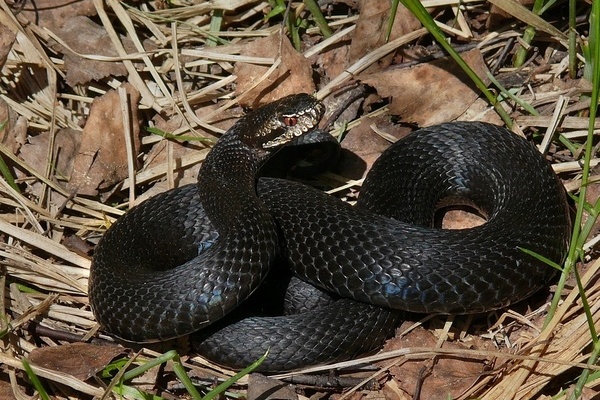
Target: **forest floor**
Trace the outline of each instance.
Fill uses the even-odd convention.
[[[500,100],[495,109],[457,64],[443,52],[417,19],[400,4],[392,25],[389,1],[344,0],[318,2],[331,33],[319,29],[317,14],[309,12],[308,2],[293,2],[286,13],[284,1],[230,0],[117,1],[83,0],[60,3],[50,0],[0,0],[0,201],[0,286],[3,290],[0,324],[0,398],[28,399],[37,394],[51,398],[191,398],[173,372],[180,364],[204,394],[234,374],[182,349],[178,356],[133,378],[123,372],[153,360],[161,360],[162,350],[118,346],[96,323],[88,301],[88,277],[94,246],[109,226],[130,207],[166,189],[193,182],[211,145],[247,110],[298,91],[314,94],[327,105],[327,129],[340,140],[345,154],[333,171],[317,177],[320,186],[351,203],[357,197],[364,174],[383,150],[415,128],[459,119],[505,124],[497,110],[501,108],[513,123],[512,130],[537,144],[570,194],[577,197],[586,179],[588,213],[598,209],[598,172],[582,177],[584,145],[588,132],[591,84],[584,76],[591,1],[576,2],[577,59],[569,61],[567,2],[558,0],[542,16],[541,30],[529,44],[522,38],[531,14],[512,1],[426,0],[422,2],[459,54]],[[265,378],[255,373],[242,377],[223,394],[228,398],[337,399],[505,399],[596,398],[600,393],[600,366],[586,364],[599,350],[595,329],[600,318],[598,225],[584,212],[579,271],[581,291],[573,276],[510,308],[478,316],[430,316],[404,323],[380,353],[340,366],[327,366]],[[468,213],[450,212],[444,219],[447,228],[459,228],[482,223]],[[524,63],[515,67],[516,53],[524,48]],[[591,167],[598,165],[597,144],[591,157]],[[549,309],[558,289],[557,309]]]

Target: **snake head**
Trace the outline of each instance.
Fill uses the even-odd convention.
[[[325,108],[321,102],[309,94],[294,94],[266,105],[244,116],[239,122],[244,124],[245,130],[241,139],[248,145],[267,152],[271,152],[312,130],[316,127],[324,114]]]

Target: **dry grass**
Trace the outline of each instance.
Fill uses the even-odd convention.
[[[99,200],[67,192],[63,178],[53,168],[55,154],[49,148],[43,171],[27,164],[4,145],[0,145],[0,155],[20,171],[18,181],[23,191],[16,191],[4,179],[0,180],[0,260],[2,271],[0,287],[4,288],[2,330],[6,331],[0,360],[18,398],[27,397],[17,385],[22,367],[20,360],[37,347],[58,345],[62,340],[34,334],[24,329],[32,324],[88,338],[98,330],[87,301],[87,281],[91,259],[62,244],[69,235],[94,243],[110,223],[124,212],[133,197],[121,204],[106,204]],[[245,40],[271,35],[280,30],[280,26],[257,23],[235,31],[219,32],[219,36],[232,42],[225,47],[198,47],[208,36],[211,12],[215,9],[228,9],[230,22],[259,20],[264,3],[247,0],[202,2],[184,8],[170,8],[151,13],[145,2],[132,9],[114,0],[94,0],[100,20],[118,51],[117,57],[81,54],[86,59],[119,61],[126,67],[128,81],[141,93],[140,108],[169,117],[179,115],[184,123],[173,134],[217,135],[223,130],[211,123],[237,103],[232,93],[237,78],[233,73],[233,63],[245,62],[272,67],[261,77],[256,77],[257,84],[275,70],[281,60],[274,58],[243,57],[239,53]],[[460,352],[461,356],[488,357],[496,360],[494,369],[460,397],[465,399],[475,396],[488,399],[543,398],[569,386],[572,371],[583,368],[590,350],[591,339],[580,297],[575,290],[564,294],[564,299],[550,324],[544,329],[539,328],[540,318],[549,305],[516,318],[512,314],[495,332],[501,332],[517,324],[532,324],[538,331],[522,338],[511,348],[485,352]],[[63,83],[65,75],[64,61],[49,49],[48,42],[61,40],[53,32],[35,25],[22,26],[12,9],[3,0],[0,4],[0,22],[18,35],[0,78],[0,97],[21,117],[26,119],[30,135],[65,128],[80,130],[94,97],[120,85],[126,79],[106,79],[67,89]],[[564,71],[564,64],[549,63],[547,83],[530,92],[525,85],[519,90],[521,98],[534,106],[547,111],[541,117],[515,112],[516,130],[526,131],[533,127],[551,138],[558,130],[575,143],[583,141],[587,120],[579,111],[585,108],[585,99],[579,95],[585,90],[574,85],[561,89],[550,84],[552,77]],[[318,96],[325,97],[384,56],[424,35],[425,30],[417,30],[373,50],[319,89]],[[598,237],[588,239],[587,267],[582,278],[591,308],[590,313],[596,327],[600,318],[600,285],[597,279],[600,263],[594,250]],[[314,27],[307,32],[318,41],[304,53],[313,57],[348,37],[355,29],[357,16],[333,15],[330,19],[336,32],[330,39],[322,39]],[[135,171],[131,161],[130,176],[116,188],[134,196],[134,187],[167,178],[172,182],[172,157],[160,165]],[[71,399],[80,395],[102,396],[105,390],[99,382],[76,380],[71,375],[34,366],[37,376],[71,387]],[[400,351],[379,354],[365,360],[390,360],[394,363],[405,356],[426,358],[447,353],[442,349],[407,348]],[[555,165],[570,192],[577,192],[580,183],[581,162],[573,160]],[[485,37],[481,45],[492,65],[504,44],[521,33],[507,29],[502,32],[490,32],[489,39],[496,38],[487,50]],[[222,371],[195,358],[187,366],[198,376],[221,376]],[[207,149],[177,161],[178,170],[201,163]],[[218,108],[200,118],[193,109],[217,99]],[[444,28],[449,35],[470,36],[470,32],[458,26]],[[117,33],[124,33],[132,40],[135,50],[125,50]],[[484,7],[481,2],[461,2],[463,8]],[[595,379],[585,386],[595,389],[600,382],[600,374],[594,374]],[[339,182],[343,189],[358,185],[361,181]],[[145,136],[144,145],[161,140],[156,136]],[[457,7],[457,1],[444,1],[444,7]],[[153,43],[153,49],[148,51],[144,38]],[[300,372],[324,371],[330,367],[323,367]],[[511,71],[499,68],[498,73]],[[28,190],[35,187],[35,196]],[[157,55],[164,56],[159,64]],[[149,358],[155,353],[144,352]]]

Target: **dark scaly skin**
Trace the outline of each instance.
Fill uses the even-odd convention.
[[[504,128],[482,123],[451,123],[420,130],[393,145],[375,163],[363,185],[357,208],[302,184],[278,179],[260,179],[258,186],[259,197],[268,207],[281,229],[285,256],[293,270],[299,277],[325,290],[361,301],[331,306],[326,312],[266,319],[249,319],[246,327],[243,321],[214,334],[198,347],[208,357],[239,368],[262,355],[266,349],[257,342],[269,343],[274,370],[296,369],[308,365],[351,358],[351,349],[358,353],[370,350],[391,332],[385,330],[401,317],[397,314],[368,310],[365,303],[402,310],[423,313],[461,314],[491,311],[521,300],[544,287],[555,274],[555,270],[521,251],[519,247],[529,249],[557,262],[565,256],[571,225],[564,190],[548,164],[533,146]],[[465,230],[444,230],[431,228],[436,207],[448,199],[476,205],[489,217],[485,225]],[[327,361],[317,350],[332,349],[335,339],[354,345],[331,353]],[[331,332],[329,322],[340,327],[337,335]],[[350,322],[344,317],[352,318],[361,315],[348,329]],[[374,325],[371,343],[368,324]]]
[[[131,210],[108,230],[96,249],[90,273],[89,298],[96,318],[105,329],[116,336],[133,341],[163,340],[191,333],[220,319],[250,295],[265,277],[278,252],[278,238],[274,221],[256,195],[255,176],[260,164],[270,152],[313,128],[321,118],[324,108],[318,101],[309,95],[296,95],[270,104],[242,118],[218,141],[204,162],[199,175],[199,195],[186,189],[174,189]],[[198,255],[198,244],[212,237],[204,230],[207,220],[220,232],[214,245]],[[200,204],[205,204],[205,214]]]
[[[502,128],[480,123],[453,123],[422,130],[395,144],[379,159],[364,184],[358,207],[352,207],[313,189],[284,180],[260,178],[258,195],[282,232],[283,252],[296,274],[315,285],[362,302],[344,300],[317,312],[296,316],[247,319],[216,332],[195,347],[210,359],[233,368],[243,368],[270,349],[270,355],[260,368],[264,371],[283,371],[308,365],[347,359],[378,347],[399,320],[398,314],[361,302],[416,312],[466,313],[492,310],[520,300],[545,286],[554,271],[521,251],[518,247],[530,249],[555,261],[562,260],[571,228],[563,189],[547,163],[529,143]],[[90,298],[97,317],[106,329],[130,340],[146,340],[177,336],[213,322],[236,305],[219,305],[214,313],[205,312],[206,304],[188,305],[189,297],[214,299],[215,288],[229,288],[227,279],[232,278],[240,292],[231,289],[224,298],[242,301],[262,279],[264,271],[245,260],[271,262],[273,254],[264,255],[276,240],[246,233],[248,221],[226,216],[217,243],[222,243],[236,223],[245,234],[235,237],[235,245],[227,247],[233,254],[216,244],[198,257],[210,265],[222,259],[244,260],[239,273],[210,272],[201,284],[210,294],[198,295],[195,273],[178,271],[189,267],[189,263],[170,271],[147,272],[150,282],[166,281],[155,296],[169,289],[175,292],[166,299],[154,299],[131,266],[108,266],[124,257],[139,263],[148,261],[152,268],[163,269],[157,258],[164,255],[172,266],[196,256],[199,243],[215,240],[199,202],[203,202],[211,219],[227,213],[227,207],[245,207],[235,198],[239,185],[223,199],[189,186],[162,194],[131,211],[110,230],[101,244],[92,269]],[[475,204],[489,216],[489,221],[480,227],[458,231],[445,231],[429,228],[435,208],[447,199],[458,197]],[[272,221],[260,206],[249,213]],[[130,280],[129,289],[120,282],[113,288],[113,279]],[[239,246],[259,246],[247,254]],[[200,323],[186,323],[199,312]],[[178,251],[171,250],[170,239],[179,244]],[[218,191],[221,180],[216,180],[211,188]],[[255,269],[259,269],[257,278],[247,276]],[[374,213],[380,213],[405,221],[400,222]],[[150,243],[150,250],[138,250],[145,243]],[[166,233],[181,231],[171,239]],[[162,327],[158,335],[154,332],[156,324]],[[241,287],[249,280],[251,289]],[[224,155],[213,150],[216,158]]]
[[[269,351],[267,359],[257,368],[258,372],[279,372],[293,370],[308,366],[349,360],[381,347],[383,343],[393,333],[401,318],[399,313],[371,305],[342,298],[330,305],[308,312],[288,316],[266,317],[249,317],[221,329],[208,337],[194,344],[194,349],[207,358],[234,369],[242,369]]]
[[[556,270],[518,249],[526,248],[560,264],[566,251],[571,225],[564,190],[549,165],[532,145],[503,128],[488,124],[458,122],[431,127],[415,132],[388,149],[374,165],[362,187],[357,207],[352,207],[320,192],[292,182],[272,179],[259,181],[259,195],[281,228],[287,258],[295,274],[321,288],[343,296],[384,307],[422,313],[465,314],[494,310],[523,299],[547,285]],[[478,227],[462,230],[431,229],[435,209],[448,199],[458,199],[478,206],[488,217],[488,222]]]

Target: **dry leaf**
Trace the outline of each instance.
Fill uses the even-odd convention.
[[[56,136],[54,140],[54,145],[56,157],[55,163],[56,175],[64,177],[68,179],[71,175],[73,164],[73,160],[79,149],[81,136],[81,132],[71,129],[61,129],[56,132]],[[44,132],[36,136],[29,138],[28,143],[23,146],[20,152],[20,157],[30,165],[37,171],[45,171],[48,160],[48,148],[50,141],[51,132]]]
[[[122,62],[111,62],[95,60],[79,56],[83,55],[117,56],[118,54],[106,30],[85,16],[73,17],[56,34],[72,51],[59,44],[51,46],[65,54],[64,58],[67,84],[71,86],[81,84],[111,76],[123,76],[128,72]],[[121,38],[124,44],[129,43],[132,49],[131,41]]]
[[[104,189],[122,180],[128,176],[128,165],[121,107],[118,92],[113,90],[94,100],[91,107],[89,117],[83,131],[80,148],[74,162],[72,178],[68,185],[69,190],[88,195],[97,195],[99,189]],[[136,160],[140,147],[140,133],[138,112],[139,92],[129,84],[124,84],[129,97],[133,143],[133,153]]]
[[[0,68],[2,68],[6,62],[8,54],[16,38],[16,34],[7,27],[1,24],[0,25]]]
[[[99,371],[103,369],[117,356],[124,353],[124,349],[116,346],[103,346],[84,343],[73,343],[64,345],[36,348],[31,351],[29,358],[32,364],[52,370],[66,373],[84,381],[95,375]]]
[[[385,116],[381,116],[376,118],[362,120],[360,124],[349,131],[342,142],[343,149],[347,150],[359,158],[349,157],[345,151],[339,165],[341,175],[355,179],[360,179],[371,167],[373,163],[391,143],[373,130],[373,127],[386,133],[392,136],[396,139],[406,136],[411,130],[408,128],[390,123],[389,118]]]
[[[6,374],[2,373],[1,375],[0,373],[0,399],[11,400],[16,398],[14,394],[8,377]],[[23,390],[23,388],[19,388],[18,386],[16,387],[22,390]]]
[[[386,399],[407,400],[412,399],[406,393],[402,391],[395,380],[388,380],[385,384],[382,389]]]
[[[465,346],[459,343],[451,342],[444,342],[443,349],[456,349],[457,356],[452,357],[444,355],[436,357],[436,362],[432,363],[431,359],[425,360],[408,359],[400,365],[390,368],[390,372],[395,378],[400,388],[411,396],[415,394],[415,389],[420,385],[421,389],[420,398],[425,399],[440,400],[457,397],[466,390],[471,387],[484,371],[484,360],[471,358],[461,358],[460,355]],[[422,328],[417,328],[412,331],[402,338],[391,339],[386,345],[386,350],[414,347],[428,347],[435,348],[437,340],[432,333]]]
[[[54,148],[52,154],[56,155],[52,165],[54,168],[53,174],[58,177],[63,178],[68,180],[71,176],[73,167],[73,162],[80,146],[81,135],[81,131],[65,128],[56,131],[54,142]],[[48,166],[49,149],[51,132],[43,132],[29,138],[27,143],[20,148],[19,157],[35,170],[44,174]],[[47,189],[46,185],[39,182],[32,182],[28,184],[28,192],[37,197],[43,197],[43,192]],[[49,203],[60,207],[66,199],[64,196],[56,192],[51,192],[48,199]],[[16,177],[21,178],[27,176],[21,170],[16,170]]]
[[[352,64],[367,54],[384,44],[390,16],[391,3],[379,1],[362,1],[359,18],[356,25],[356,29],[352,35],[352,40],[346,65],[347,66]],[[401,3],[398,7],[394,22],[390,36],[391,41],[403,35],[414,31],[421,27],[420,22]],[[372,73],[385,67],[391,62],[393,55],[389,55],[378,62],[365,71]]]
[[[79,16],[92,16],[97,15],[96,9],[94,5],[94,0],[63,1],[49,0],[37,0],[33,1],[25,1],[25,5],[18,15],[23,16],[32,24],[35,24],[41,27],[45,27],[55,32],[64,25],[68,25],[73,18]]]
[[[391,97],[390,113],[401,116],[404,121],[416,123],[421,126],[428,126],[454,120],[464,113],[473,102],[479,97],[480,93],[469,78],[452,59],[444,58],[406,69],[392,69],[361,77],[363,82],[375,88],[381,97]],[[460,55],[482,79],[487,83],[485,63],[478,49],[473,49]]]
[[[344,72],[348,65],[344,62],[340,62],[340,60],[347,60],[349,52],[349,45],[341,45],[338,47],[334,47],[319,55],[315,62],[329,79],[333,79]]]
[[[294,400],[298,399],[298,396],[290,385],[281,381],[264,376],[260,374],[251,374],[249,377],[247,396],[247,400],[272,400],[276,399],[281,400]]]
[[[26,118],[18,115],[4,100],[0,98],[0,142],[15,154],[17,153],[26,140],[27,134],[27,126],[28,126]]]
[[[281,63],[276,70],[257,86],[253,88],[256,80],[263,76],[270,66],[252,64],[240,62],[235,65],[234,72],[237,78],[236,96],[244,95],[240,100],[240,105],[256,108],[263,104],[268,103],[292,93],[313,93],[315,88],[312,76],[311,62],[294,49],[287,37],[282,38],[277,34],[251,42],[244,47],[241,55],[255,57],[271,57],[275,59],[281,56]]]

